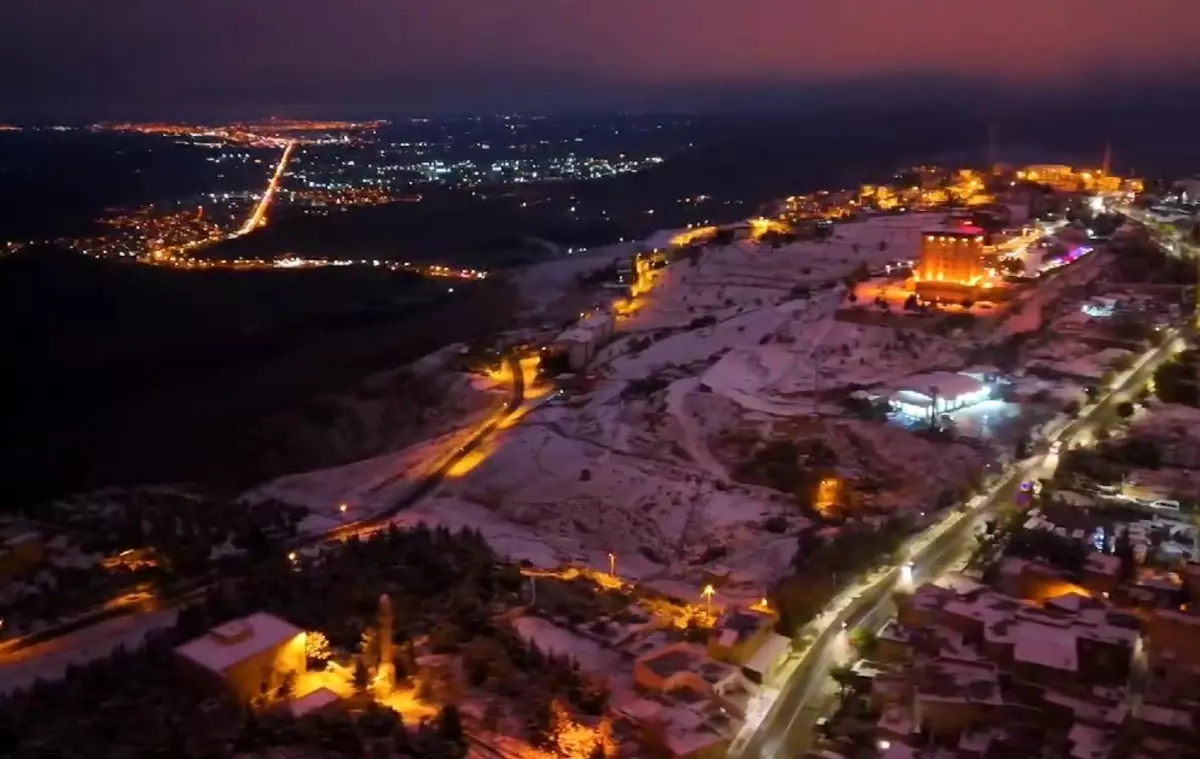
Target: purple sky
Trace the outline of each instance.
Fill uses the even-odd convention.
[[[1019,86],[1048,86],[1120,72],[1133,75],[1200,68],[1200,0],[529,0],[0,0],[0,113],[26,108],[176,108],[182,106],[377,106],[411,110],[478,105],[523,107],[560,98],[611,100],[734,85],[784,86],[859,77],[941,75]]]

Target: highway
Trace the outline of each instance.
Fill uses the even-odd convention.
[[[286,145],[267,187],[259,201],[243,225],[232,237],[237,237],[247,234],[262,225],[265,221],[267,212],[272,202],[280,184],[288,163],[296,145],[295,141],[289,141]]]
[[[728,756],[780,759],[802,756],[812,743],[812,727],[821,713],[832,667],[850,657],[846,629],[856,627],[878,628],[893,614],[891,594],[936,578],[968,556],[974,546],[974,533],[1001,505],[1011,502],[1021,482],[1052,475],[1059,456],[1046,454],[1016,463],[993,483],[987,492],[969,501],[966,511],[954,513],[911,540],[902,552],[911,568],[902,564],[874,574],[836,600],[819,619],[811,623],[807,632],[815,636],[810,646],[785,666],[785,678],[772,703],[752,704],[745,731],[734,743]],[[1047,435],[1047,441],[1090,443],[1095,431],[1109,425],[1116,417],[1115,408],[1146,384],[1156,368],[1181,348],[1181,332],[1172,331],[1161,345],[1146,352],[1131,369],[1117,377],[1100,399],[1081,410],[1079,417]]]

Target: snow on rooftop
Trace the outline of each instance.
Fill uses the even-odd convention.
[[[609,675],[621,669],[620,656],[613,651],[602,647],[596,642],[566,630],[540,617],[525,616],[516,618],[513,623],[516,629],[523,639],[535,643],[543,651],[560,656],[568,656],[588,672]]]
[[[1081,722],[1075,722],[1068,735],[1068,741],[1071,745],[1071,759],[1106,759],[1112,752],[1114,745],[1114,739],[1102,728]]]
[[[941,398],[955,398],[980,391],[988,387],[987,383],[965,374],[946,372],[933,372],[913,375],[895,383],[896,389],[931,397],[935,391]]]
[[[280,618],[264,612],[259,612],[246,617],[230,621],[212,629],[207,633],[177,647],[176,653],[213,672],[222,673],[235,664],[284,644],[304,634],[303,630]]]
[[[1114,555],[1097,552],[1091,552],[1086,556],[1085,570],[1108,576],[1116,576],[1119,574],[1122,562],[1121,558]]]
[[[1053,627],[1032,622],[1023,621],[1017,626],[1014,634],[1015,642],[1013,654],[1015,661],[1024,662],[1058,670],[1077,671],[1078,667],[1077,646],[1077,633],[1069,628]]]
[[[300,717],[338,702],[341,698],[336,692],[325,687],[320,687],[301,697],[293,699],[290,703],[290,709],[293,716]]]

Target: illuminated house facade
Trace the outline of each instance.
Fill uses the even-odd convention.
[[[926,297],[960,299],[972,295],[975,288],[981,285],[988,276],[984,263],[984,233],[982,229],[968,224],[949,228],[929,230],[923,233],[919,263],[914,274],[917,292]]]
[[[247,703],[258,696],[274,693],[289,673],[303,674],[307,669],[306,632],[277,617],[261,612],[241,619],[232,620],[212,629],[206,634],[181,645],[175,649],[176,664],[186,680],[195,682],[198,687],[211,692],[224,691]]]

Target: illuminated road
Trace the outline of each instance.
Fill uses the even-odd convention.
[[[1047,455],[1017,463],[996,481],[986,493],[971,500],[965,512],[955,512],[910,541],[901,552],[912,566],[911,570],[902,565],[881,570],[839,596],[818,619],[806,628],[814,642],[785,665],[782,685],[767,689],[768,697],[750,705],[746,727],[729,752],[730,757],[759,757],[784,759],[803,755],[811,744],[813,724],[821,714],[831,667],[849,657],[844,627],[879,627],[892,615],[891,592],[934,579],[966,557],[974,546],[976,529],[1002,505],[1011,502],[1021,481],[1049,476],[1057,466],[1057,455]],[[1182,348],[1181,335],[1173,330],[1163,344],[1146,352],[1131,369],[1116,378],[1110,388],[1098,401],[1082,409],[1080,417],[1047,434],[1047,441],[1088,443],[1096,431],[1110,424],[1116,417],[1115,408],[1144,386],[1156,368]]]
[[[270,205],[273,200],[296,144],[295,141],[289,141],[286,146],[264,193],[243,226],[232,237],[237,237],[247,234],[265,223],[266,215]]]

